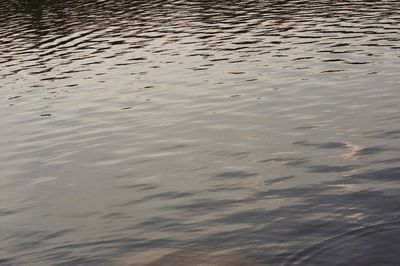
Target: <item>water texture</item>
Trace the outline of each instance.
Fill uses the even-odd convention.
[[[258,265],[399,265],[400,233],[400,4],[398,0],[288,1],[266,0],[221,1],[49,0],[0,0],[0,265],[148,265],[152,266],[185,265]]]

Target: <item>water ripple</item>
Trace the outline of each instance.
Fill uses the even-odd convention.
[[[351,0],[235,1],[171,0],[134,1],[72,0],[4,0],[0,8],[0,85],[1,139],[0,220],[2,224],[0,265],[185,265],[206,263],[216,265],[340,265],[397,264],[398,233],[399,159],[400,139],[399,118],[400,3],[394,0],[377,1]]]

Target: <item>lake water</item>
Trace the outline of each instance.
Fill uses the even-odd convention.
[[[371,1],[353,0],[308,1],[246,0],[241,1],[167,0],[148,1],[106,0],[0,0],[0,265],[150,265],[154,266],[227,265],[400,265],[400,2],[396,0]]]

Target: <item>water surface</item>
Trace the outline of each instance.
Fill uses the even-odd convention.
[[[400,233],[400,113],[400,3],[394,0],[380,1],[349,0],[345,1],[206,1],[40,0],[0,0],[0,167],[0,265],[15,265],[232,265],[399,265]]]

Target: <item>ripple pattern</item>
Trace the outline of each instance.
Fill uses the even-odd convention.
[[[393,0],[321,0],[266,1],[142,0],[3,0],[0,6],[0,125],[0,224],[0,265],[179,265],[235,265],[398,265],[400,261],[393,253],[399,246],[400,146],[400,114],[400,2]]]

